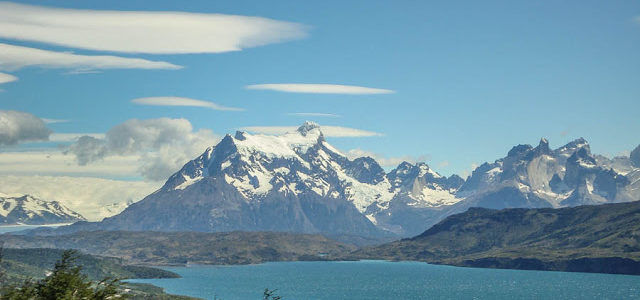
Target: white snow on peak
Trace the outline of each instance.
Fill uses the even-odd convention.
[[[409,203],[409,205],[417,207],[435,207],[445,205],[450,205],[458,202],[463,199],[458,198],[450,191],[440,188],[441,187],[431,188],[426,186],[418,191],[410,193],[410,197],[416,202]]]
[[[13,194],[9,195],[5,194],[0,194],[0,216],[6,217],[15,209],[19,206],[24,210],[28,217],[32,217],[35,215],[41,216],[46,212],[58,216],[72,216],[80,219],[84,219],[82,216],[55,201],[45,201],[29,195],[17,194]]]
[[[199,181],[204,177],[201,175],[193,178],[183,174],[184,182],[180,184],[173,189],[178,190],[182,190],[191,185],[198,182]]]
[[[418,164],[419,168],[419,177],[422,177],[427,174],[431,174],[434,178],[441,178],[442,176],[436,172],[431,169],[428,165],[424,164],[420,163],[422,164]]]
[[[289,132],[282,135],[273,135],[257,134],[253,135],[245,132],[239,132],[240,136],[232,137],[233,141],[237,148],[239,153],[247,155],[258,153],[271,157],[298,158],[300,154],[304,154],[312,147],[318,143],[322,135],[320,128],[313,128],[303,133],[299,131]]]
[[[308,135],[306,134],[308,133],[315,130],[320,130],[320,128],[319,124],[310,121],[306,121],[297,129],[297,133],[298,132],[304,136]]]

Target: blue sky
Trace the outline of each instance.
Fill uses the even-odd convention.
[[[69,120],[46,125],[56,133],[102,133],[130,119],[185,118],[197,129],[210,129],[217,137],[247,126],[296,126],[308,119],[326,125],[355,128],[381,134],[367,137],[330,137],[328,141],[344,151],[359,149],[389,158],[425,159],[437,172],[446,174],[470,172],[472,165],[501,158],[514,144],[536,144],[541,137],[547,137],[554,148],[579,137],[587,138],[596,153],[612,155],[631,150],[640,143],[640,1],[248,1],[80,1],[25,1],[19,3],[90,10],[175,11],[255,16],[298,24],[305,36],[230,52],[161,54],[86,49],[21,38],[0,38],[0,43],[59,52],[69,51],[83,55],[106,55],[166,62],[184,67],[180,69],[109,69],[86,73],[73,68],[31,67],[0,71],[18,77],[17,81],[0,84],[0,109],[26,112],[41,118]],[[392,93],[358,95],[297,93],[246,89],[246,85],[278,83],[338,84],[392,90]],[[214,102],[222,106],[241,108],[245,111],[223,111],[200,107],[147,106],[130,103],[135,98],[168,96],[181,97]],[[30,149],[34,145],[20,144],[2,149],[9,152]],[[291,115],[300,112],[339,115],[322,117]]]

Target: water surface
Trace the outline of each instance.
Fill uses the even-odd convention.
[[[33,229],[41,227],[55,228],[72,224],[73,223],[62,223],[58,224],[36,225],[26,225],[22,224],[16,225],[1,225],[0,228],[0,234],[12,232],[16,232],[29,229]]]
[[[260,299],[264,288],[277,289],[284,300],[303,299],[485,299],[640,299],[640,276],[580,273],[508,270],[469,268],[435,265],[413,262],[359,261],[355,262],[287,262],[267,263],[258,265],[169,267],[165,268],[179,274],[184,278],[171,279],[133,280],[131,281],[150,283],[164,288],[169,293],[212,299],[216,296],[224,300],[247,299]]]

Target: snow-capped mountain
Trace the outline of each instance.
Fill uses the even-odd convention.
[[[405,232],[401,224],[394,224],[391,211],[398,211],[397,206],[421,209],[445,206],[461,201],[454,194],[464,181],[456,176],[446,178],[433,171],[425,164],[403,163],[388,175],[370,156],[351,160],[327,142],[317,124],[306,122],[295,131],[280,136],[254,135],[244,132],[226,136],[214,147],[208,148],[202,155],[191,161],[169,178],[163,187],[139,202],[133,204],[120,214],[104,220],[100,226],[107,229],[226,231],[230,230],[319,232],[335,235],[383,236]],[[403,202],[399,206],[392,202]]]
[[[486,163],[475,169],[472,174],[458,192],[457,196],[465,198],[464,202],[457,205],[460,209],[475,206],[494,208],[519,207],[558,207],[631,201],[640,199],[639,190],[633,188],[633,179],[637,177],[640,170],[632,165],[628,158],[608,158],[591,154],[590,147],[587,141],[581,138],[552,151],[546,139],[542,139],[537,147],[526,145],[519,145],[512,148],[505,158],[497,160],[493,163]]]
[[[588,143],[582,138],[552,151],[546,139],[542,139],[537,147],[519,145],[512,148],[505,157],[478,167],[466,181],[455,174],[445,178],[423,163],[403,163],[387,174],[373,158],[362,157],[351,160],[326,141],[318,124],[307,122],[293,132],[278,136],[237,132],[234,136],[228,135],[170,177],[160,189],[116,215],[101,222],[75,225],[74,230],[100,229],[105,230],[216,231],[288,231],[326,234],[332,236],[362,236],[366,237],[411,236],[419,233],[451,214],[463,211],[472,206],[495,208],[518,207],[557,207],[640,200],[640,169],[632,163],[632,158],[609,158],[592,155]]]
[[[68,223],[85,220],[85,218],[56,201],[45,201],[29,195],[9,195],[0,193],[0,224],[5,225],[21,224],[30,225],[38,225],[51,224]]]

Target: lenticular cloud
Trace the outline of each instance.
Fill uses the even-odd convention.
[[[0,38],[32,41],[90,50],[135,53],[168,54],[191,53],[219,53],[239,50],[305,37],[307,33],[307,26],[295,23],[280,21],[266,18],[232,15],[174,12],[122,11],[68,9],[6,3],[0,3]]]

